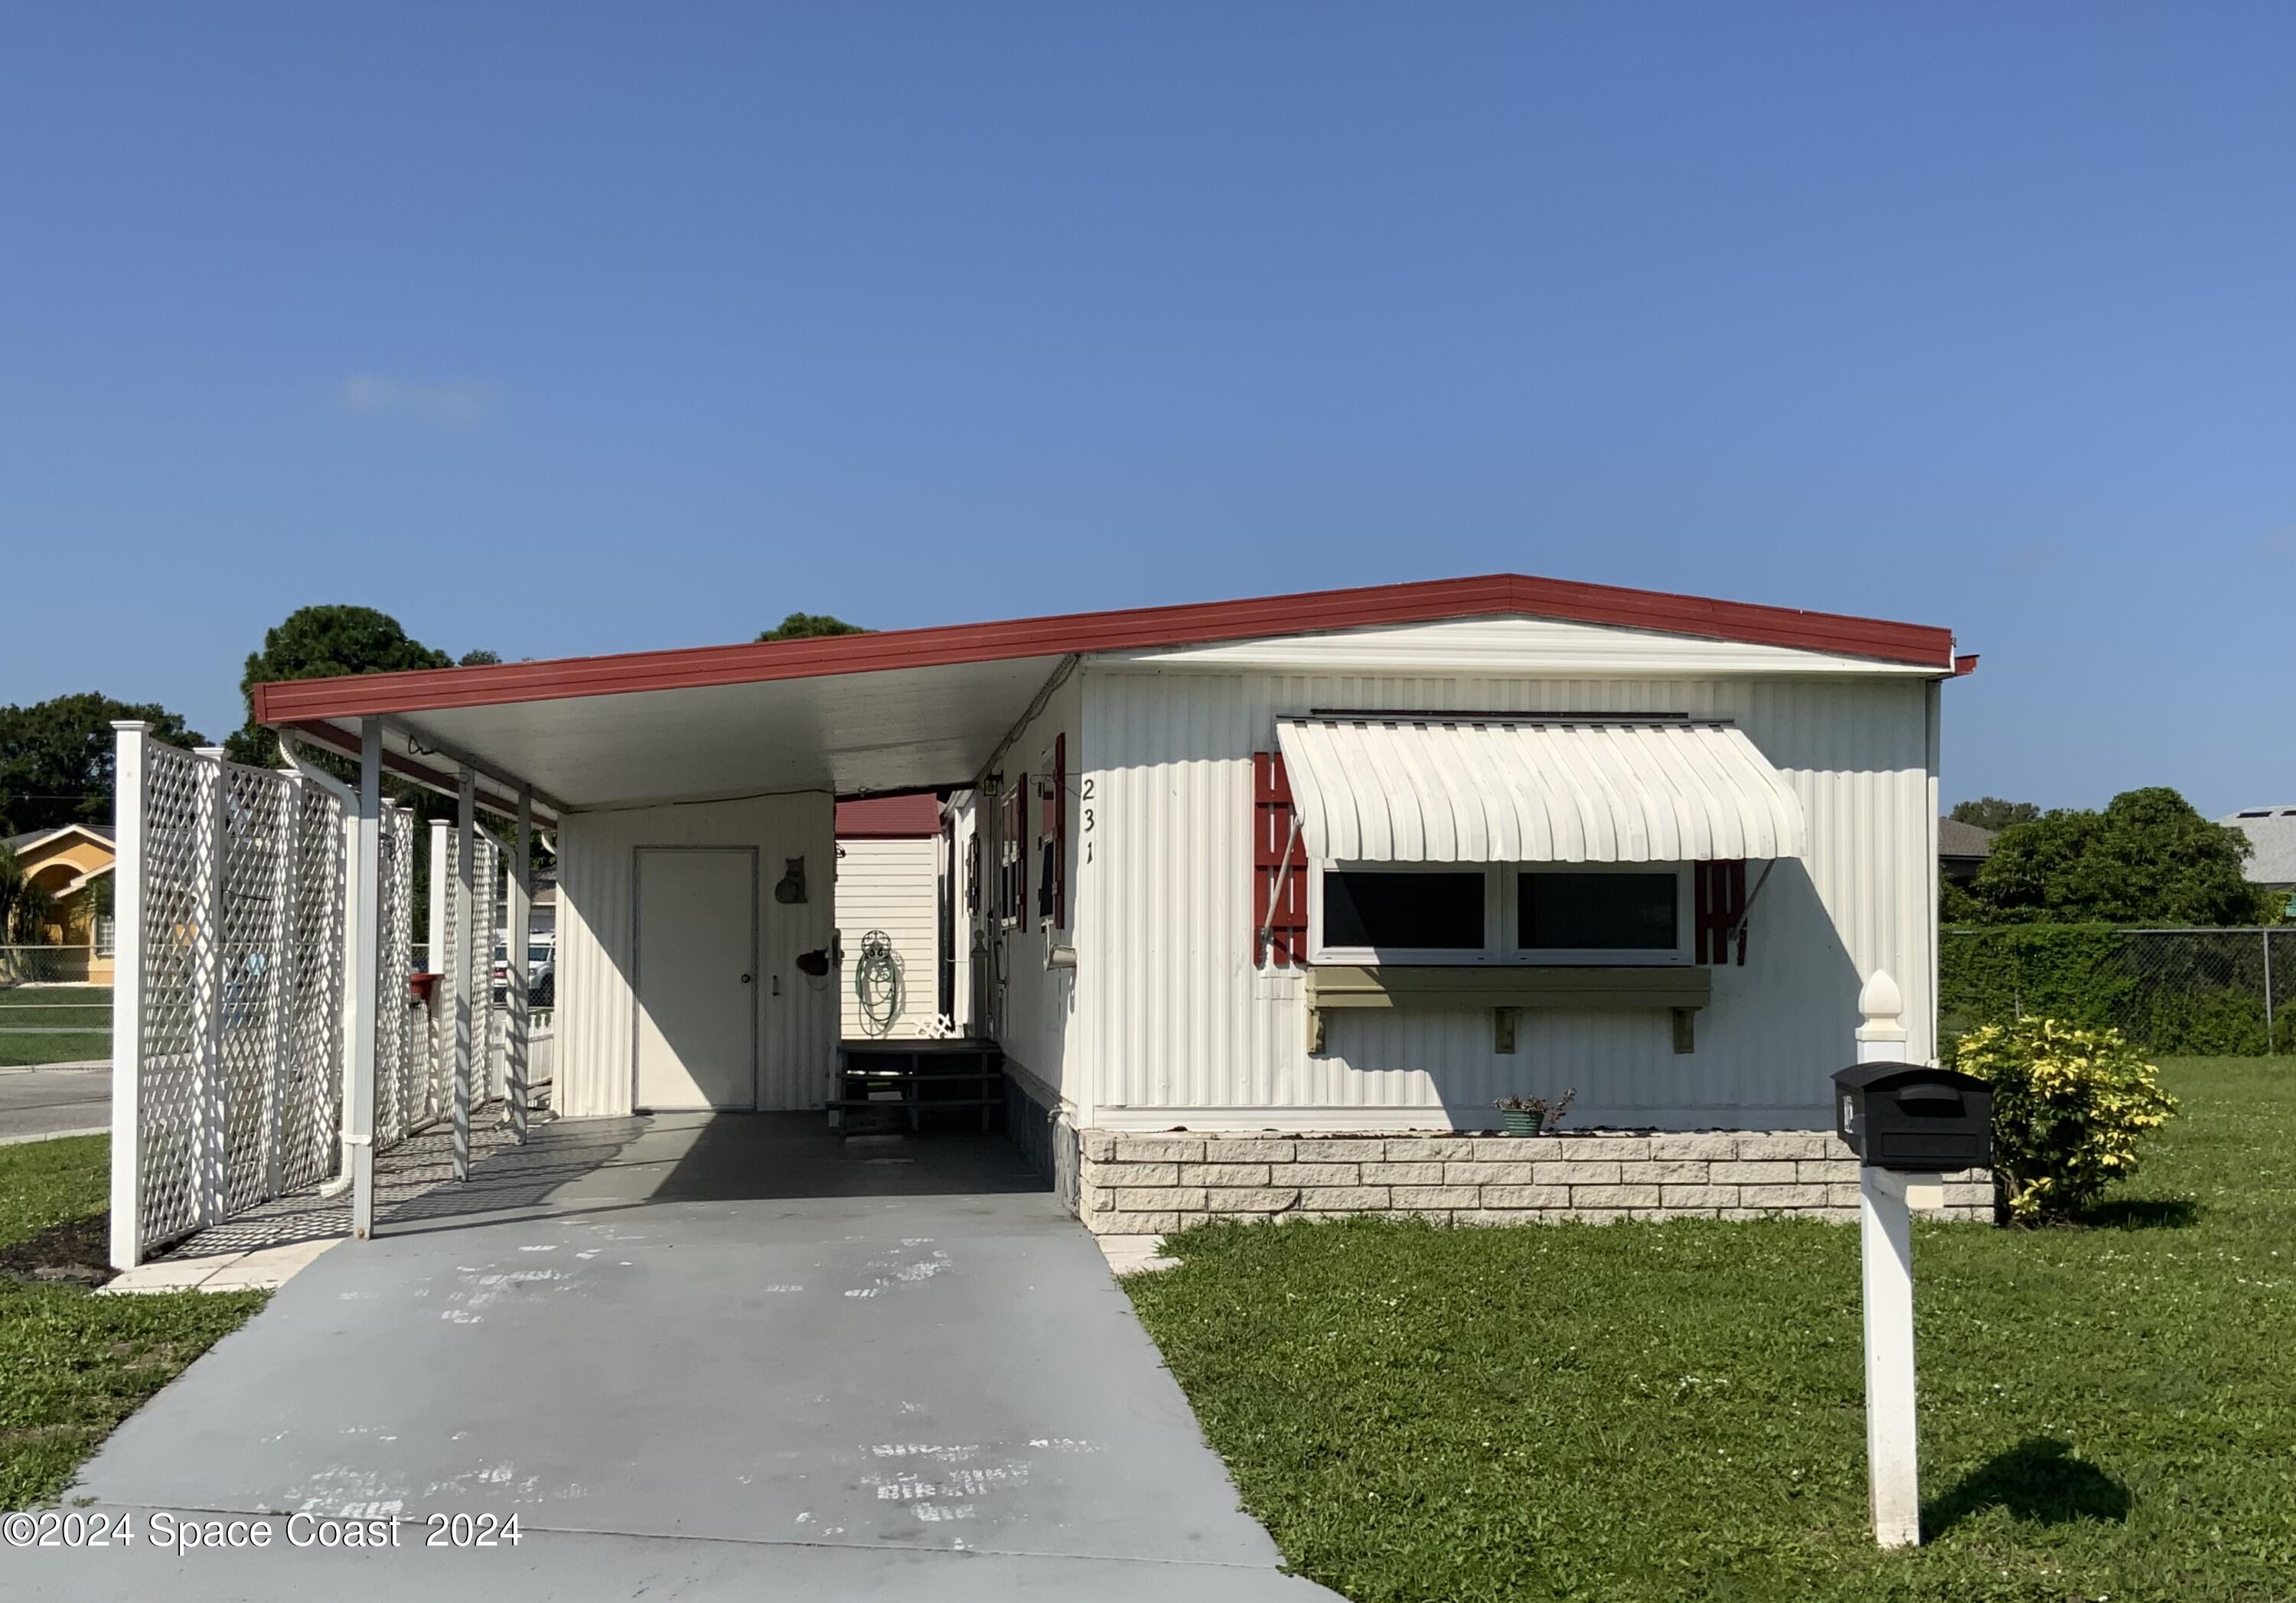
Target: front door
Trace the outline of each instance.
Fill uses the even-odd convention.
[[[641,1110],[755,1108],[756,977],[756,857],[750,848],[641,848],[636,859],[636,1064],[635,1105]]]

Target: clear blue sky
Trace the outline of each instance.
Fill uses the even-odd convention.
[[[312,601],[379,605],[432,645],[539,656],[744,639],[797,608],[888,626],[1508,569],[1950,624],[1985,666],[1948,690],[1946,789],[2090,806],[2132,784],[2175,783],[2211,813],[2296,789],[2296,6],[1087,5],[10,6],[0,24],[0,524],[9,601],[0,701],[88,688],[176,705],[212,735],[237,723],[240,661],[267,624]]]

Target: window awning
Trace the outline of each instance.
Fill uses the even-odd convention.
[[[1679,718],[1511,718],[1466,716],[1436,717],[1344,714],[1279,720],[1278,737],[1308,855],[1329,862],[1635,863],[1794,857],[1804,852],[1806,830],[1800,800],[1742,731],[1727,722]]]

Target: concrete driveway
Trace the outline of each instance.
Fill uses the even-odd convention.
[[[1038,1185],[1001,1137],[833,1138],[815,1115],[562,1123],[481,1168],[471,1188],[411,1212],[453,1212],[330,1250],[114,1435],[72,1494],[134,1521],[134,1549],[9,1554],[13,1596],[111,1598],[150,1588],[180,1598],[738,1598],[1312,1599],[1333,1595],[1279,1573],[1273,1542],[1249,1517],[1092,1241]],[[272,1546],[175,1555],[150,1544],[156,1513],[267,1518]],[[326,1530],[298,1514],[398,1523],[396,1549],[352,1552],[290,1545]],[[516,1515],[517,1545],[428,1548],[430,1516],[470,1517],[448,1540]]]
[[[104,1069],[0,1069],[0,1143],[108,1129],[110,1115],[111,1072]]]

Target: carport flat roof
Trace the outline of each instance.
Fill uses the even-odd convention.
[[[463,763],[506,787],[527,782],[553,811],[809,789],[852,795],[963,785],[975,778],[1064,662],[1083,655],[1487,617],[1540,617],[1821,652],[1953,673],[1953,635],[1943,628],[1502,573],[1485,577],[831,637],[258,684],[253,691],[258,721],[355,752],[359,719],[381,717],[392,770],[435,783]]]

